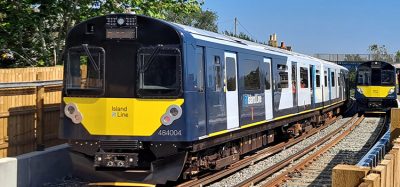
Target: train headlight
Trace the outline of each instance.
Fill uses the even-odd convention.
[[[71,115],[75,113],[76,109],[74,108],[76,107],[70,106],[67,107],[67,112]]]
[[[180,106],[176,105],[172,105],[168,107],[165,114],[161,117],[161,122],[162,124],[167,126],[172,124],[172,122],[181,117],[182,113],[182,108]]]
[[[125,23],[125,19],[123,18],[118,18],[117,20],[117,24],[120,26],[124,24]]]
[[[175,105],[171,105],[167,110],[171,116],[172,116],[176,119],[178,119],[182,114],[182,108],[179,106]]]
[[[388,95],[390,95],[394,93],[395,92],[394,88],[391,88],[388,93]]]
[[[162,124],[167,126],[171,125],[173,121],[171,116],[167,114],[164,114],[161,118],[161,120]]]
[[[74,103],[70,103],[66,105],[64,109],[64,112],[67,117],[71,119],[73,123],[78,124],[82,122],[83,118],[82,114],[80,112],[77,107]]]
[[[363,94],[363,92],[361,88],[357,88],[357,91],[361,94]]]

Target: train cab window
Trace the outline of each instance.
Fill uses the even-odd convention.
[[[316,70],[316,87],[321,87],[320,82],[321,77],[320,79],[321,76],[320,75],[320,70]]]
[[[260,66],[259,68],[260,62],[253,60],[246,59],[244,63],[245,64],[243,67],[244,82],[245,90],[260,90]]]
[[[308,88],[308,68],[300,67],[300,81],[301,79],[300,86],[302,88]]]
[[[360,67],[358,71],[358,76],[357,80],[358,78],[357,84],[360,85],[369,85],[371,81],[370,70],[362,67]]]
[[[331,72],[332,86],[333,87],[335,87],[335,73],[333,72]]]
[[[214,56],[214,75],[215,79],[214,77],[215,83],[215,91],[219,92],[219,90],[220,92],[222,87],[221,80],[221,66],[220,57],[218,56]]]
[[[327,71],[324,71],[324,86],[327,87],[328,87],[328,79],[327,74],[328,76]]]
[[[182,77],[181,68],[181,54],[179,48],[157,47],[151,47],[147,48],[140,48],[138,52],[138,71],[139,77],[138,81],[137,92],[139,97],[178,97],[181,93],[181,75]]]
[[[289,84],[288,70],[287,66],[282,64],[277,64],[277,67],[279,78],[277,86],[279,88],[288,88],[289,86],[288,82]]]
[[[204,90],[204,48],[202,47],[197,47],[196,50],[196,56],[197,74],[197,83],[196,85],[197,89],[199,92],[203,92]]]
[[[382,85],[391,85],[389,86],[395,85],[395,72],[392,70],[382,70]]]
[[[66,85],[66,94],[79,96],[80,95],[100,95],[104,94],[104,76],[105,56],[105,52],[103,48],[99,47],[94,47],[86,45],[81,46],[73,47],[68,50],[67,68]]]
[[[236,66],[235,59],[230,57],[227,57],[226,60],[226,72],[227,86],[227,90],[230,91],[236,91]]]

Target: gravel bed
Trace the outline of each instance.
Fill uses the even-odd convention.
[[[63,179],[53,183],[47,183],[43,184],[43,187],[75,187],[88,186],[88,182],[86,182],[81,179],[74,177],[64,177]]]
[[[331,186],[331,177],[332,169],[338,164],[347,164],[354,165],[367,153],[369,148],[374,144],[374,137],[379,135],[379,123],[383,118],[365,118],[361,124],[356,127],[353,131],[336,145],[329,150],[315,161],[303,171],[292,174],[291,179],[281,186],[293,187],[291,186]],[[300,162],[310,155],[316,152],[331,141],[328,141],[321,146],[299,159],[297,160],[287,167],[288,168]],[[256,186],[260,186],[267,181],[285,171],[287,169],[284,169],[263,181]],[[338,134],[331,140],[340,135]]]
[[[351,117],[340,119],[338,121],[330,125],[316,134],[288,148],[278,153],[258,162],[231,175],[225,178],[218,182],[208,185],[212,187],[230,186],[234,186],[238,184],[244,180],[247,179],[264,170],[285,159],[290,156],[300,151],[324,137],[328,134],[334,131],[348,121]]]

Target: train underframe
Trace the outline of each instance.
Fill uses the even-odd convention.
[[[71,158],[74,164],[75,174],[85,179],[93,182],[116,181],[138,181],[146,183],[159,184],[164,184],[168,181],[176,181],[180,179],[189,179],[197,175],[202,172],[222,169],[237,161],[244,155],[267,146],[272,145],[279,140],[297,136],[329,121],[340,113],[344,103],[340,103],[328,108],[261,125],[228,133],[189,144],[185,143],[146,142],[130,141],[71,141]]]
[[[357,103],[358,111],[361,112],[386,112],[390,111],[391,108],[396,108],[398,107],[398,103],[397,99],[377,98],[365,98],[363,99],[357,99]]]

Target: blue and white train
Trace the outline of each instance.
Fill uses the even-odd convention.
[[[204,170],[221,169],[238,160],[242,155],[266,146],[286,135],[296,135],[308,130],[339,114],[349,97],[348,78],[348,70],[335,64],[308,56],[182,25],[138,15],[126,14],[113,14],[94,18],[78,24],[69,32],[66,43],[63,101],[64,110],[60,136],[70,141],[72,158],[76,165],[76,173],[92,173],[80,176],[101,176],[100,180],[132,180],[158,184],[190,177]]]

